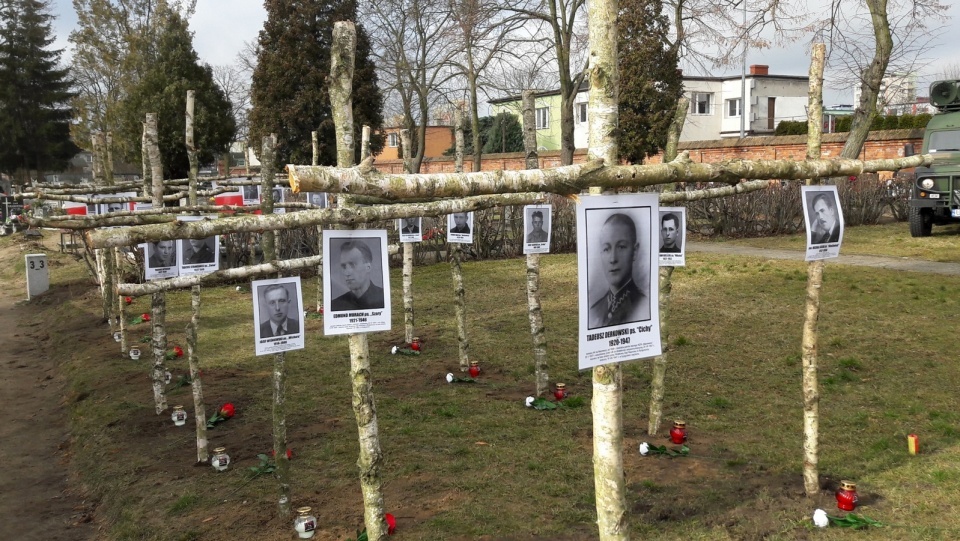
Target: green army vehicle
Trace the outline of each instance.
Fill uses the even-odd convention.
[[[937,108],[937,112],[927,124],[922,145],[922,153],[930,153],[934,158],[934,163],[929,167],[917,167],[909,201],[909,218],[910,230],[912,237],[923,237],[931,235],[933,225],[944,225],[960,223],[960,80],[945,80],[932,83],[930,87],[930,102]],[[905,155],[911,154],[911,145],[907,145]]]

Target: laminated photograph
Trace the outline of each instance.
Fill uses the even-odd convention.
[[[163,240],[140,244],[140,246],[143,251],[144,258],[145,280],[160,280],[179,276],[177,241],[173,240]]]
[[[400,242],[422,242],[421,227],[421,222],[422,218],[418,217],[409,217],[407,218],[402,218],[397,220],[397,227],[400,234]]]
[[[577,207],[579,322],[579,369],[586,369],[599,365],[653,357],[662,354],[658,314],[658,252],[660,236],[657,225],[659,215],[658,194],[642,193],[582,197]]]
[[[252,184],[240,186],[244,206],[254,206],[260,204],[260,185],[256,184]]]
[[[680,267],[685,266],[686,228],[686,209],[682,207],[660,207],[658,224],[659,232],[659,266],[665,266]]]
[[[135,203],[131,202],[125,203],[108,203],[99,205],[99,213],[100,215],[121,211],[125,211],[134,210]],[[137,192],[123,192],[102,196],[105,197],[128,197],[132,198],[137,196]]]
[[[327,208],[327,193],[323,192],[307,192],[308,202],[316,207],[321,208]]]
[[[385,230],[323,230],[323,263],[325,271],[323,277],[324,335],[334,335],[383,331],[391,329],[391,309],[389,273],[387,254],[387,234]]]
[[[282,207],[277,207],[276,205],[285,201],[284,196],[286,191],[281,187],[274,187],[272,190],[274,207],[273,212],[275,214],[286,214],[286,209]]]
[[[455,213],[447,216],[447,225],[448,235],[447,241],[450,243],[460,243],[471,244],[473,240],[474,214],[473,211],[468,213]]]
[[[801,197],[806,228],[807,246],[805,260],[810,261],[838,257],[843,236],[844,222],[836,186],[801,186]]]
[[[304,316],[300,276],[283,278],[258,280],[252,282],[254,326],[255,332],[255,355],[263,355],[304,348]]]
[[[179,239],[177,252],[179,257],[179,273],[183,276],[206,274],[219,270],[219,235],[202,239]],[[205,216],[177,216],[178,221],[196,221],[205,219]]]
[[[545,253],[549,253],[550,249],[552,214],[552,205],[528,205],[524,207],[524,237],[523,254]]]

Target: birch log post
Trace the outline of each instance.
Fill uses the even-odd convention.
[[[187,348],[188,364],[190,373],[196,431],[197,463],[206,463],[209,459],[205,406],[203,399],[201,371],[199,362],[197,337],[200,319],[201,295],[201,285],[193,285],[191,289],[191,317],[185,329]],[[198,196],[197,181],[199,165],[195,143],[194,132],[195,91],[188,89],[185,120],[185,142],[187,150],[189,166],[188,181],[188,202],[191,208],[196,208],[198,204]]]
[[[447,242],[452,276],[454,299],[455,317],[457,328],[457,334],[460,372],[465,372],[469,370],[469,345],[466,324],[465,289],[462,270],[462,257],[463,251],[460,243]],[[459,109],[454,114],[455,136],[455,170],[458,174],[463,172],[463,153],[464,139],[462,123],[462,113]],[[474,234],[476,225],[474,224]]]
[[[808,276],[801,347],[802,369],[803,421],[803,474],[805,494],[809,498],[815,497],[820,491],[818,468],[818,406],[819,402],[818,379],[818,320],[823,278],[823,260],[808,262]],[[819,159],[821,151],[822,113],[822,86],[825,55],[825,44],[815,43],[812,50],[810,70],[810,76],[807,159]],[[811,185],[813,180],[808,180],[806,185]]]
[[[533,356],[535,371],[535,394],[539,397],[549,393],[549,379],[546,342],[540,294],[540,253],[526,254],[526,285],[528,305],[528,314],[533,344]],[[523,137],[526,169],[539,169],[535,124],[535,99],[533,90],[523,90],[522,95]]]
[[[414,254],[414,244],[405,241],[402,245],[402,289],[404,324],[404,337],[407,344],[412,343],[415,336],[415,322],[414,299],[412,288],[412,281]],[[409,130],[403,129],[401,133],[401,149],[404,156],[403,165],[406,173],[412,174],[413,160],[408,158],[411,154],[412,148]]]
[[[594,463],[594,481],[599,539],[605,541],[629,539],[629,518],[626,507],[625,484],[622,455],[623,435],[622,406],[622,366],[618,363],[598,366],[593,369],[593,395],[592,399]],[[589,55],[589,76],[592,90],[589,99],[589,159],[602,159],[610,165],[618,162],[617,130],[618,122],[617,19],[618,0],[595,0],[588,5]]]
[[[286,379],[285,352],[274,353],[272,422],[273,428],[273,449],[276,467],[274,475],[278,483],[278,513],[281,518],[289,516],[291,511],[289,475],[289,462],[286,451],[288,445],[287,436],[285,400],[286,396]],[[261,156],[262,183],[261,190],[264,208],[263,213],[273,212],[273,191],[276,168],[276,135],[272,134],[263,138]],[[263,231],[261,239],[265,262],[277,260],[277,252],[275,231]]]
[[[165,359],[167,340],[165,330],[166,301],[164,292],[158,292],[153,294],[151,302],[151,347],[153,355],[153,364],[152,379],[156,412],[159,415],[168,408],[165,394]],[[153,207],[161,207],[163,203],[163,171],[158,141],[157,113],[147,113],[145,134],[147,154],[151,172],[153,203]]]
[[[323,265],[322,261],[323,251],[323,228],[320,224],[316,226],[317,235],[319,262],[316,268],[316,312],[321,314],[323,301]],[[313,166],[318,165],[319,153],[318,131],[311,131],[312,151],[312,157],[311,162]]]
[[[120,335],[120,352],[125,357],[128,351],[126,320],[126,306],[124,297],[115,292],[121,281],[122,273],[120,264],[123,260],[120,248],[114,248],[114,259],[116,263],[115,277],[114,298],[117,324]]]
[[[349,334],[348,339],[351,360],[350,373],[353,393],[352,404],[358,429],[359,456],[357,461],[364,507],[364,521],[369,541],[385,541],[388,531],[384,515],[384,502],[381,471],[383,464],[383,458],[379,440],[377,413],[372,387],[371,369],[367,334]],[[353,164],[355,148],[352,103],[352,90],[356,44],[356,29],[353,23],[348,21],[338,21],[334,25],[329,82],[331,105],[335,126],[337,146],[338,166],[347,167]]]
[[[654,358],[652,362],[652,370],[650,400],[647,433],[652,436],[658,432],[662,417],[663,404],[665,392],[665,377],[670,338],[669,329],[669,319],[670,297],[672,289],[672,276],[674,269],[673,265],[659,268],[659,285],[658,290],[659,312],[659,320],[661,336],[662,353]],[[676,158],[679,138],[685,119],[689,101],[686,97],[680,97],[677,103],[674,116],[668,129],[667,141],[664,152],[664,161],[671,161]],[[667,193],[674,192],[674,184],[670,184]]]

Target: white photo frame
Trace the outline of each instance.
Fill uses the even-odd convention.
[[[524,214],[524,235],[523,254],[546,253],[550,252],[551,233],[553,220],[552,219],[552,205],[526,205],[523,210]]]
[[[659,207],[659,218],[657,222],[658,236],[659,266],[685,267],[686,229],[686,209],[682,207]]]
[[[474,212],[463,212],[447,215],[447,232],[448,230],[447,241],[450,243],[457,243],[472,244],[474,232]]]
[[[303,303],[300,276],[282,278],[258,280],[251,282],[251,290],[253,294],[253,308],[255,339],[255,355],[265,355],[304,348],[305,339]]]
[[[178,239],[178,244],[179,270],[180,276],[187,276],[207,274],[219,270],[220,242],[219,234],[205,239]],[[177,216],[177,220],[187,222],[215,218],[211,216]]]
[[[390,330],[391,322],[390,276],[388,263],[387,234],[386,230],[323,230],[324,266],[323,286],[324,292],[324,335],[334,335],[371,332]]]
[[[801,186],[801,199],[803,208],[806,231],[807,247],[804,259],[808,261],[839,257],[845,225],[837,188],[834,184],[829,186]]]
[[[422,217],[408,217],[398,219],[396,227],[399,232],[400,242],[422,242]]]

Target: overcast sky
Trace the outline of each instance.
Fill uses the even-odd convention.
[[[236,54],[246,41],[255,41],[266,17],[262,0],[198,0],[196,13],[190,22],[191,30],[195,32],[194,46],[202,60],[213,65],[236,63]],[[928,63],[918,70],[918,94],[926,97],[929,84],[949,66],[960,68],[960,49],[950,38],[960,35],[960,9],[954,3],[947,13],[950,17],[946,23],[947,27],[940,34],[948,38],[936,40],[924,60]],[[762,50],[749,53],[747,64],[768,64],[770,75],[807,75],[809,68],[809,55],[803,43],[788,47]],[[54,16],[54,29],[57,39],[55,48],[68,48],[67,36],[77,23],[71,0],[52,0],[51,5]],[[839,90],[832,88],[828,79],[825,85],[824,105],[852,104],[852,89]],[[734,69],[727,73],[715,73],[712,75],[739,75],[740,69]],[[809,0],[812,9],[825,0]]]

